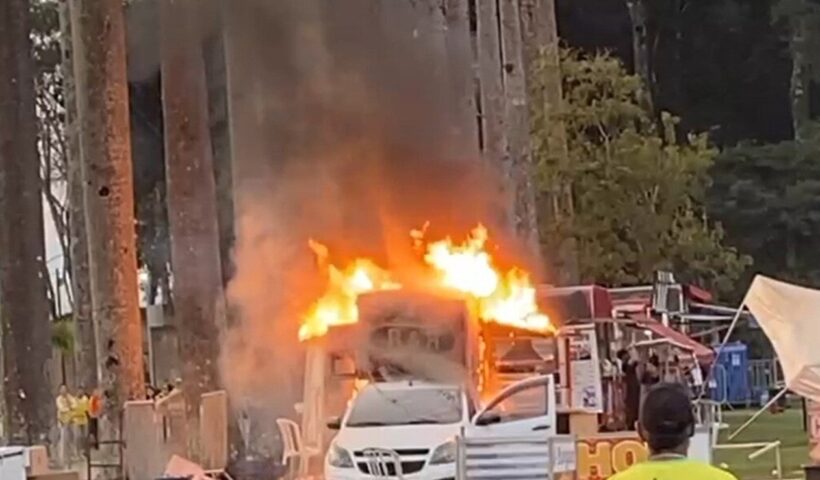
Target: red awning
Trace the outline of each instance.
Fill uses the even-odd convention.
[[[684,348],[691,350],[701,363],[708,363],[712,361],[714,357],[714,352],[709,348],[687,336],[683,333],[654,320],[644,320],[635,323],[638,327],[647,329],[656,335],[668,339]]]

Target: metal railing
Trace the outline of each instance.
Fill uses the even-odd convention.
[[[457,465],[456,480],[480,479],[485,480],[507,480],[511,478],[523,478],[535,480],[554,480],[558,474],[576,471],[577,447],[575,436],[567,435],[549,436],[545,435],[530,435],[517,437],[487,438],[465,436],[463,431],[457,440]]]
[[[751,390],[756,393],[782,388],[783,384],[782,369],[777,359],[755,359],[749,361],[749,377]]]
[[[106,461],[101,461],[95,462],[92,458],[92,443],[86,439],[83,446],[84,450],[84,455],[86,459],[86,479],[96,478],[92,475],[95,470],[116,471],[116,476],[108,475],[104,478],[112,478],[117,480],[126,478],[124,470],[124,462],[123,464],[125,443],[122,439],[118,440],[110,440],[96,441],[94,447],[102,447],[111,446],[116,447],[116,453],[114,462]]]

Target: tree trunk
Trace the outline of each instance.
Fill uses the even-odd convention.
[[[5,437],[12,444],[47,445],[51,422],[54,418],[49,368],[52,349],[45,280],[42,274],[45,246],[39,159],[36,146],[37,134],[34,100],[34,69],[30,36],[31,21],[28,0],[6,0],[0,3],[0,120],[0,216],[4,223],[0,233],[0,297],[2,301],[2,354],[4,366]]]
[[[499,0],[500,12],[502,66],[505,97],[505,111],[508,143],[507,166],[508,170],[506,174],[510,187],[514,193],[514,214],[516,233],[524,240],[533,252],[537,252],[539,245],[535,206],[534,186],[532,182],[532,151],[530,137],[529,109],[527,99],[526,71],[523,52],[520,9],[518,0]]]
[[[80,135],[85,210],[89,251],[90,279],[92,304],[97,326],[97,351],[101,384],[105,397],[103,417],[103,435],[117,435],[123,401],[144,397],[145,388],[143,345],[143,331],[138,301],[135,218],[126,64],[124,12],[122,0],[73,0],[71,4],[74,67]]]
[[[222,287],[215,184],[208,115],[204,60],[196,10],[190,0],[164,0],[161,5],[161,57],[168,212],[170,229],[175,319],[179,336],[180,357],[185,359],[182,376],[188,423],[189,455],[196,459],[198,454],[197,438],[200,395],[218,387],[217,359],[219,347],[219,332],[225,325],[224,297]]]
[[[651,109],[653,106],[653,96],[654,82],[650,59],[648,25],[648,13],[644,0],[626,0],[626,3],[632,26],[633,54],[633,64],[635,73],[641,78],[645,87],[646,103]]]
[[[569,161],[566,126],[560,115],[563,108],[563,93],[559,41],[554,0],[521,0],[521,11],[528,90],[535,107],[543,109],[543,114],[548,120],[548,133],[546,145],[541,148],[541,155],[548,155],[547,163],[553,165],[566,166]],[[548,186],[543,194],[537,196],[539,205],[544,206],[537,212],[542,221],[553,222],[571,216],[572,208],[572,185],[557,180],[554,184]],[[578,262],[577,244],[573,239],[559,239],[559,252],[550,252],[549,258],[553,259],[559,284],[577,284],[580,280]]]
[[[449,73],[450,97],[456,102],[453,108],[453,125],[456,130],[457,146],[464,155],[479,158],[478,120],[476,106],[476,74],[474,66],[475,56],[471,43],[468,0],[445,0],[445,15],[446,35],[445,40],[447,59],[449,66]]]
[[[806,18],[802,16],[796,16],[791,21],[791,33],[790,46],[792,61],[792,69],[790,81],[790,93],[794,139],[799,142],[804,142],[811,133],[810,100],[809,92],[810,84],[810,73],[807,55],[807,31]]]
[[[65,112],[68,173],[68,197],[70,241],[69,239],[70,274],[73,303],[73,317],[75,329],[74,351],[77,370],[76,378],[79,385],[89,389],[97,388],[98,380],[98,367],[96,351],[96,333],[92,313],[88,245],[84,208],[82,173],[82,163],[77,116],[76,94],[73,70],[70,13],[69,0],[64,0],[60,9],[61,38],[63,73],[63,94],[65,105]]]
[[[498,25],[498,5],[495,0],[476,1],[477,38],[477,53],[480,83],[480,99],[482,152],[486,163],[498,169],[505,177],[501,192],[510,199],[503,212],[505,223],[515,232],[514,201],[514,192],[504,191],[509,188],[507,174],[510,170],[510,162],[507,142],[505,116],[505,97],[502,79],[499,30]]]

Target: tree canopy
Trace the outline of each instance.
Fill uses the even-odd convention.
[[[685,278],[720,291],[729,291],[751,260],[725,244],[723,229],[707,220],[703,207],[709,170],[717,152],[709,146],[706,135],[689,135],[684,139],[676,138],[675,132],[678,119],[665,113],[659,122],[643,105],[643,86],[638,78],[629,74],[619,60],[606,54],[585,55],[565,50],[561,62],[565,102],[563,111],[552,117],[537,108],[533,112],[540,191],[543,197],[555,195],[556,185],[569,185],[572,193],[571,214],[541,218],[541,231],[547,252],[558,251],[561,239],[572,238],[576,245],[581,281],[617,285],[625,285],[651,281],[656,270],[668,269]],[[562,120],[566,126],[568,158],[562,161],[549,153],[546,124]]]
[[[709,210],[728,228],[730,241],[742,251],[754,257],[757,269],[780,278],[817,285],[820,284],[820,265],[813,259],[816,238],[820,235],[820,148],[815,142],[803,143],[789,141],[776,144],[757,145],[746,144],[721,152],[710,172],[714,182],[709,192]]]

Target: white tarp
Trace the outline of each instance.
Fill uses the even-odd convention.
[[[802,287],[757,275],[754,280],[745,298],[745,304],[772,343],[781,363],[787,388],[811,400],[820,401],[820,290]]]

